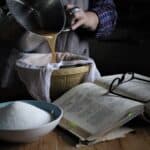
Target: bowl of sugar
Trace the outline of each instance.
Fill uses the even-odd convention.
[[[37,140],[41,137],[49,133],[54,130],[57,125],[58,125],[63,115],[63,110],[57,106],[53,104],[42,101],[30,100],[24,100],[20,101],[6,102],[0,103],[0,140],[11,142],[22,143],[27,143],[32,142]]]

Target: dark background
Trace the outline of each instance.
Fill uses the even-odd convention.
[[[148,0],[116,0],[115,2],[117,7],[118,15],[118,21],[116,29],[114,32],[108,39],[104,40],[92,40],[90,44],[91,44],[91,55],[95,60],[100,71],[101,71],[102,75],[110,74],[119,73],[130,71],[132,71],[146,75],[150,76],[150,56],[149,54],[150,48],[150,1]]]

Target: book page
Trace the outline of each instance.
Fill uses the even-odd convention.
[[[146,103],[144,102],[149,102],[150,100],[150,82],[142,81],[137,79],[133,79],[129,81],[119,85],[115,90],[113,90],[114,92],[122,95],[125,96],[135,99],[138,99],[136,100]],[[121,77],[120,73],[119,75],[106,76],[102,77],[102,79],[98,81],[96,81],[96,84],[100,85],[107,89],[108,89],[113,80],[117,77]],[[148,77],[137,74],[135,74],[135,77],[141,78],[150,81],[150,78]]]
[[[76,146],[77,148],[84,147],[88,145],[92,145],[97,143],[100,142],[104,142],[117,139],[119,138],[123,138],[129,133],[134,131],[134,129],[126,127],[122,127],[118,128],[110,132],[102,137],[100,137],[95,140],[90,142],[91,141],[84,143],[84,141],[80,141]]]
[[[107,133],[109,129],[114,128],[115,124],[119,121],[124,117],[130,116],[127,117],[133,117],[132,116],[132,112],[133,113],[138,110],[139,114],[143,111],[143,106],[142,104],[137,102],[131,101],[127,99],[116,96],[117,95],[108,94],[106,89],[95,84],[91,83],[84,83],[77,86],[66,93],[61,97],[53,103],[61,107],[64,111],[64,119],[68,121],[73,127],[69,129],[75,134],[76,130],[77,126],[78,127],[86,132],[84,139],[91,135],[97,134],[97,133],[101,135],[105,133],[107,130]],[[63,127],[65,128],[65,126],[63,123]]]

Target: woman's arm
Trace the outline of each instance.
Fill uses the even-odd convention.
[[[79,27],[87,29],[95,33],[97,38],[103,37],[107,37],[114,29],[116,24],[117,18],[117,14],[115,5],[113,2],[113,0],[94,0],[96,1],[89,0],[90,4],[90,7],[88,11],[84,11],[84,10],[80,8],[80,10],[74,14],[71,25],[72,30],[75,30],[79,28]],[[67,5],[67,9],[70,9],[74,7],[74,5],[69,5],[71,4]]]
[[[106,37],[111,34],[114,29],[116,25],[117,19],[117,13],[115,5],[113,1],[114,0],[95,0],[95,2],[93,2],[92,6],[89,11],[91,10],[92,11],[96,13],[99,19],[99,21],[96,31],[96,37],[98,38],[102,37]]]

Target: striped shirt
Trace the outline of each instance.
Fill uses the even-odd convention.
[[[117,19],[117,13],[115,5],[113,1],[114,0],[94,0],[90,2],[90,10],[96,13],[99,19],[99,23],[96,31],[96,37],[98,38],[102,37],[106,37],[111,34],[114,29],[116,25]]]

